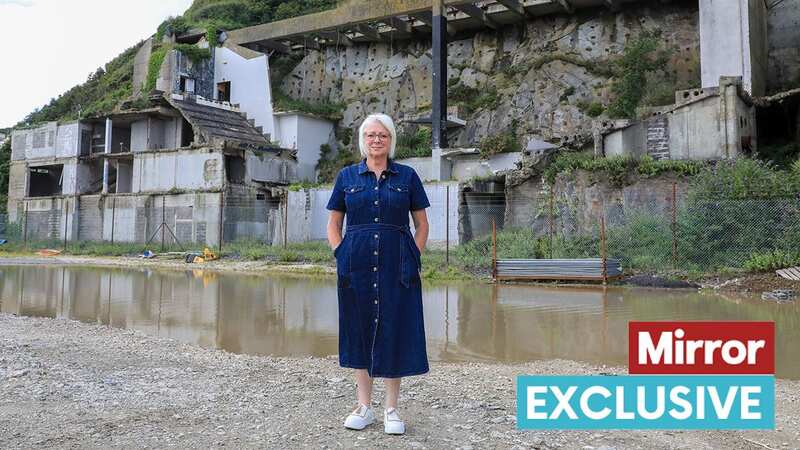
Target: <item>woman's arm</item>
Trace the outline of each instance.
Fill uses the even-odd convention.
[[[419,209],[411,212],[415,228],[415,242],[421,253],[424,249],[428,238],[429,230],[429,225],[425,209]]]
[[[331,248],[335,250],[342,241],[342,230],[345,212],[336,210],[331,210],[327,226],[327,237]]]

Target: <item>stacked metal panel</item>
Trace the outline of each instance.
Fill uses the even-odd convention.
[[[524,277],[548,279],[571,278],[588,278],[601,279],[603,275],[603,260],[599,259],[527,259],[497,260],[496,264],[498,277]],[[620,259],[606,259],[606,274],[609,278],[622,276],[622,269]]]

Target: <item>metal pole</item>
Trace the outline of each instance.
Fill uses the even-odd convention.
[[[549,244],[550,252],[550,259],[553,259],[554,249],[553,251],[554,239],[555,228],[554,207],[554,186],[550,186],[550,199],[549,230],[549,234],[550,246]]]
[[[222,251],[223,245],[224,235],[223,237],[224,229],[223,225],[224,217],[224,191],[220,193],[219,221],[218,219],[219,225],[219,245],[218,245],[220,256]]]
[[[605,286],[607,283],[607,267],[606,244],[605,225],[605,221],[602,215],[600,219],[601,249],[602,269],[603,285]]]
[[[115,208],[116,198],[115,196],[112,200],[112,213],[111,234],[111,243],[113,246],[114,242],[114,238],[115,218]]]
[[[673,181],[672,198],[672,221],[671,225],[672,231],[672,260],[673,270],[677,270],[677,212],[676,214],[677,207],[676,203],[677,197],[677,184]]]
[[[165,198],[166,197],[162,196],[162,212],[161,235],[161,252],[163,253],[165,249],[165,226],[166,222],[165,211]]]
[[[445,230],[446,236],[446,269],[449,269],[449,198],[450,186],[449,183],[446,187],[446,232]]]
[[[433,62],[432,67],[432,112],[431,116],[432,126],[432,148],[448,148],[446,123],[447,113],[447,25],[446,10],[441,0],[434,0],[432,15],[432,56]]]
[[[492,220],[492,244],[493,248],[492,259],[492,274],[493,282],[496,282],[497,276],[497,254],[496,249],[497,245],[496,240],[496,225],[494,217]]]

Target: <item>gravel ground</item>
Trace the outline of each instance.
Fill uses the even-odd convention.
[[[109,448],[207,448],[213,446],[275,448],[578,448],[582,449],[619,448],[800,448],[800,382],[781,380],[777,382],[777,431],[726,432],[652,431],[549,432],[515,429],[515,376],[521,374],[579,374],[624,373],[624,368],[597,367],[569,361],[545,361],[518,365],[433,363],[429,375],[404,379],[400,407],[408,428],[405,436],[386,436],[379,422],[360,432],[343,429],[342,420],[355,405],[355,388],[348,370],[339,368],[335,358],[278,358],[240,355],[206,349],[132,331],[65,320],[21,317],[0,313],[0,448]],[[383,383],[376,381],[376,410],[382,413]]]

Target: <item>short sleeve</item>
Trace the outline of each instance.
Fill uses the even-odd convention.
[[[409,189],[410,193],[410,209],[413,211],[428,208],[430,204],[422,183],[416,171],[413,171],[411,177]]]
[[[326,207],[329,210],[337,210],[342,212],[346,212],[346,208],[344,192],[343,187],[343,168],[338,174],[329,200]]]

